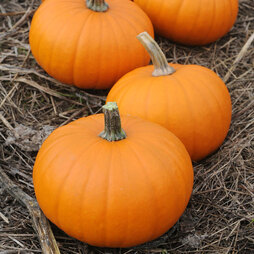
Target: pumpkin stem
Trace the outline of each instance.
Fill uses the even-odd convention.
[[[109,7],[107,3],[103,0],[86,0],[86,4],[87,8],[88,8],[94,11],[99,12],[103,12],[107,11]]]
[[[142,44],[145,48],[149,54],[151,58],[152,62],[154,66],[154,70],[152,74],[152,75],[156,77],[159,76],[164,76],[169,75],[175,72],[175,70],[173,67],[169,66],[165,56],[159,46],[153,38],[146,32],[141,32],[137,37],[137,38]]]
[[[104,131],[99,134],[100,137],[107,140],[108,141],[116,141],[121,140],[126,138],[126,134],[124,130],[121,127],[121,121],[119,111],[116,102],[109,102],[101,108],[103,108],[103,109],[105,124],[105,126]]]

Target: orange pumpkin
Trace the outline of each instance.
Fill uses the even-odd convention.
[[[164,128],[158,125],[145,120],[129,116],[122,116],[123,132],[116,103],[109,103],[104,107],[105,119],[105,129],[103,133],[103,114],[99,114],[80,119],[57,129],[46,139],[38,153],[34,166],[33,177],[35,193],[39,204],[46,216],[61,229],[71,236],[95,246],[118,247],[130,247],[157,238],[175,224],[185,209],[191,195],[193,184],[193,170],[190,158],[184,146],[177,137]]]
[[[139,38],[151,55],[154,66],[152,65],[135,69],[124,76],[115,84],[108,94],[107,101],[116,101],[121,114],[127,114],[140,117],[160,124],[172,131],[184,144],[193,160],[200,160],[217,149],[221,144],[225,138],[229,129],[231,118],[231,101],[229,93],[226,86],[216,73],[211,70],[201,66],[195,65],[190,65],[168,64],[165,57],[156,42],[146,33],[140,33]]]
[[[107,4],[104,0],[55,0],[53,1],[44,1],[42,5],[37,10],[32,20],[29,38],[32,53],[39,64],[50,75],[62,82],[68,84],[73,84],[81,88],[99,88],[103,89],[111,87],[122,75],[135,68],[148,64],[149,60],[149,56],[142,46],[136,41],[136,36],[141,32],[145,30],[153,34],[153,28],[151,22],[147,16],[135,3],[125,0],[107,0]]]
[[[233,25],[236,19],[238,11],[238,0],[182,0],[134,0],[149,16],[157,33],[176,42],[189,45],[203,45],[215,41],[227,33]]]

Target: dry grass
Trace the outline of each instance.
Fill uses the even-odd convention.
[[[234,27],[225,37],[214,43],[203,47],[187,47],[174,44],[160,37],[156,38],[165,53],[169,61],[187,64],[191,63],[204,65],[212,69],[226,81],[231,95],[233,106],[233,115],[231,128],[225,141],[218,151],[204,160],[194,165],[195,171],[195,182],[193,194],[187,209],[177,224],[167,233],[155,241],[130,249],[106,249],[89,246],[67,236],[53,225],[52,226],[61,253],[171,253],[254,253],[254,101],[253,97],[254,87],[254,52],[253,48],[254,18],[254,0],[241,0],[238,19]],[[34,161],[39,144],[46,134],[54,128],[67,123],[82,116],[99,112],[104,102],[107,91],[86,91],[61,84],[50,77],[37,65],[29,50],[28,33],[32,16],[39,4],[39,0],[1,0],[0,5],[0,166],[17,185],[30,195],[34,196],[31,174]],[[0,253],[40,253],[41,249],[36,234],[33,230],[28,211],[10,196],[0,187]]]

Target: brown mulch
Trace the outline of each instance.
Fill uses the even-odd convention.
[[[93,247],[73,239],[51,224],[55,236],[61,253],[207,253],[254,253],[254,95],[254,39],[250,45],[254,30],[254,0],[240,0],[240,7],[237,21],[233,28],[226,36],[214,43],[201,47],[188,47],[174,44],[162,37],[155,37],[170,62],[186,64],[199,64],[213,69],[226,83],[231,95],[233,108],[232,123],[227,138],[221,147],[215,153],[204,160],[194,164],[195,176],[194,190],[188,206],[184,214],[173,228],[157,240],[134,248],[126,249],[109,249]],[[32,170],[36,154],[43,139],[55,128],[80,117],[100,112],[108,91],[87,91],[61,84],[46,74],[37,64],[30,51],[28,40],[28,35],[31,19],[34,12],[40,4],[40,0],[0,0],[0,166],[17,186],[34,198],[32,178]],[[32,227],[31,219],[27,210],[22,206],[0,186],[0,254],[15,253],[41,253],[41,248],[36,233]]]

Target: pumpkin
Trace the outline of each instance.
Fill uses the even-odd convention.
[[[33,180],[36,197],[42,210],[49,219],[69,235],[92,245],[106,247],[128,247],[140,244],[158,237],[174,225],[184,211],[191,195],[193,184],[193,170],[190,158],[184,146],[177,137],[164,128],[158,125],[145,120],[129,116],[121,116],[122,126],[117,107],[115,103],[108,103],[104,106],[105,122],[105,129],[103,122],[103,114],[94,115],[79,119],[67,125],[56,129],[45,141],[40,148],[34,165]]]
[[[125,0],[107,0],[107,4],[104,0],[55,0],[53,1],[44,1],[42,5],[37,10],[32,20],[29,38],[32,53],[39,64],[47,73],[63,83],[76,85],[77,87],[91,89],[103,89],[111,87],[120,77],[129,71],[138,67],[148,64],[149,60],[149,56],[142,46],[136,41],[136,36],[144,30],[148,31],[153,35],[153,28],[151,22],[147,16],[135,3]]]
[[[231,101],[229,93],[226,86],[216,73],[209,69],[198,65],[190,65],[168,64],[164,55],[156,42],[146,33],[141,33],[138,37],[147,49],[151,55],[153,65],[138,68],[123,76],[113,87],[108,94],[107,101],[116,101],[121,114],[127,114],[144,118],[162,125],[175,134],[184,144],[193,160],[198,160],[202,159],[217,149],[221,144],[225,138],[229,129],[231,118]]]
[[[199,1],[195,0],[134,0],[149,16],[154,26],[156,33],[172,40],[178,43],[189,45],[204,45],[215,41],[226,34],[232,27],[237,17],[238,9],[238,0],[203,0]]]

